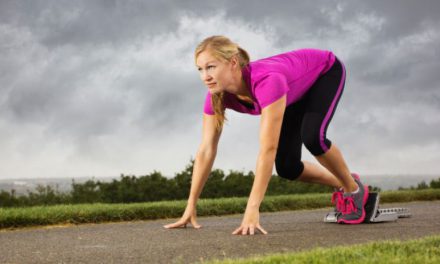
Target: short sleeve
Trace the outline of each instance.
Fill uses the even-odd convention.
[[[272,72],[263,78],[256,84],[255,89],[255,95],[262,109],[267,106],[279,99],[289,91],[289,89],[286,77],[283,73]]]
[[[213,115],[215,114],[212,107],[211,96],[210,92],[208,91],[206,95],[204,104],[204,108],[203,112],[209,115]]]

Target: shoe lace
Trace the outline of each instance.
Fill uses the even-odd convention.
[[[334,204],[336,204],[336,208],[339,212],[343,212],[345,211],[344,206],[345,208],[345,204],[342,192],[338,191],[337,191],[333,193],[331,202]]]
[[[357,208],[353,199],[351,196],[349,196],[345,198],[345,209],[343,213],[344,214],[349,214],[353,212],[357,212]]]

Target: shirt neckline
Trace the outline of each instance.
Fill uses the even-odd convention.
[[[247,86],[252,97],[253,102],[252,104],[252,108],[245,106],[242,102],[238,97],[234,95],[235,100],[243,107],[247,110],[245,111],[252,114],[259,114],[261,110],[257,99],[256,98],[254,91],[254,86],[253,88],[251,82],[252,66],[249,62],[246,66],[241,69],[242,74],[243,78],[244,81]],[[244,102],[247,103],[250,107],[250,103]]]
[[[250,81],[251,73],[251,67],[250,63],[241,69],[242,73],[243,79],[244,80],[246,85],[248,88],[252,98],[251,97],[252,101],[253,109],[256,109],[257,100],[254,94],[253,88],[251,85],[251,79]],[[235,97],[239,102],[243,102],[250,105],[251,103],[246,102],[238,98],[239,97],[235,95]]]

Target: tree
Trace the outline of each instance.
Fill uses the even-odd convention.
[[[211,171],[206,182],[202,192],[200,196],[200,198],[218,198],[223,197],[225,188],[224,187],[224,183],[223,179],[225,175],[223,171],[218,169],[216,169]]]
[[[440,188],[440,177],[436,180],[432,180],[430,183],[430,188]]]
[[[71,200],[74,203],[88,203],[101,202],[101,193],[100,189],[99,184],[94,181],[95,180],[88,180],[84,183],[83,184],[75,183],[74,179],[72,179],[72,183]]]

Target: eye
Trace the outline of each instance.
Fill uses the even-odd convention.
[[[211,65],[209,66],[207,66],[206,69],[209,70],[211,68],[215,68],[215,66]],[[198,70],[199,72],[203,69],[199,67],[199,68],[196,69]]]

